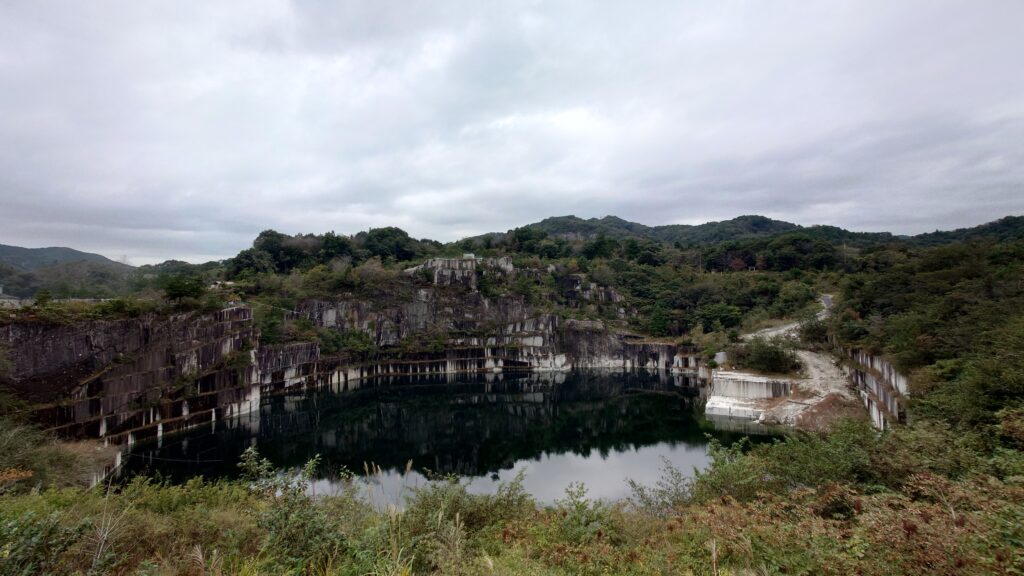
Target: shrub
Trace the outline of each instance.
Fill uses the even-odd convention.
[[[461,573],[456,568],[466,563],[468,554],[479,548],[479,541],[491,528],[523,520],[535,511],[535,502],[523,489],[524,473],[520,472],[512,481],[500,485],[494,494],[470,494],[464,483],[455,478],[447,478],[431,482],[422,487],[416,488],[407,500],[407,506],[402,519],[402,526],[409,543],[408,549],[416,559],[416,565],[423,570],[434,570],[443,573]]]
[[[586,497],[587,490],[583,483],[575,482],[566,487],[565,498],[557,500],[555,511],[559,518],[559,533],[561,538],[572,544],[585,544],[610,533],[613,528],[611,510],[608,505],[598,500],[591,500]]]
[[[328,329],[321,329],[316,333],[323,354],[347,353],[360,357],[364,357],[373,354],[377,349],[376,345],[371,336],[360,330],[354,330],[340,331]]]
[[[687,503],[693,498],[693,478],[684,473],[671,463],[668,459],[663,457],[661,470],[662,474],[654,486],[644,486],[631,479],[627,480],[632,493],[630,504],[647,514],[662,514]]]
[[[81,457],[63,448],[47,435],[32,425],[20,423],[8,417],[0,417],[0,472],[7,472],[7,480],[0,484],[0,494],[4,491],[22,491],[34,486],[42,487],[72,485],[81,483],[86,474],[87,464]]]
[[[702,502],[727,496],[740,500],[750,500],[763,491],[774,491],[777,487],[769,482],[763,461],[746,453],[750,448],[750,440],[744,438],[729,446],[724,446],[717,440],[709,436],[708,452],[711,462],[706,471],[696,471],[692,485],[692,501]]]
[[[88,522],[81,522],[68,526],[64,526],[64,519],[61,514],[56,512],[42,516],[33,511],[28,511],[14,518],[0,521],[0,576],[28,576],[36,574],[51,574],[57,572],[61,566],[62,557],[84,534],[88,526]]]
[[[756,451],[765,464],[766,471],[772,478],[788,487],[799,487],[816,486],[832,482],[855,482],[870,483],[877,480],[871,466],[871,454],[878,441],[878,434],[868,423],[861,421],[843,421],[836,425],[830,434],[803,433],[788,437],[783,441],[762,448]]]
[[[319,462],[319,456],[310,460],[297,475],[279,474],[268,460],[261,458],[254,447],[250,447],[243,455],[239,464],[245,477],[252,482],[252,488],[269,501],[269,506],[258,515],[257,524],[266,533],[261,547],[284,567],[300,569],[311,564],[319,564],[345,551],[347,546],[342,534],[328,518],[323,507],[317,505],[316,501],[306,493]]]
[[[746,368],[763,372],[783,374],[794,372],[800,369],[801,365],[791,346],[777,339],[769,340],[762,338],[753,338],[746,344],[734,347],[732,355],[734,364]]]
[[[826,343],[828,338],[828,326],[821,320],[815,318],[806,321],[801,324],[799,331],[800,340],[807,345],[818,345]]]

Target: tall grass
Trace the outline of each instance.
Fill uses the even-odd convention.
[[[831,436],[797,436],[769,445],[712,445],[712,467],[694,477],[667,466],[657,486],[638,486],[631,502],[603,502],[590,499],[583,484],[574,485],[554,505],[540,506],[524,491],[522,474],[492,494],[472,494],[465,482],[451,477],[400,486],[402,501],[385,500],[352,475],[330,494],[313,494],[309,486],[320,465],[317,459],[293,474],[283,474],[252,450],[244,457],[245,480],[211,482],[196,478],[183,485],[168,485],[140,477],[113,489],[46,488],[5,494],[0,501],[0,576],[31,574],[331,575],[492,574],[932,574],[1020,574],[1024,568],[1024,486],[986,459],[966,457],[965,441],[940,428],[920,427],[881,434],[857,423],[841,425]]]

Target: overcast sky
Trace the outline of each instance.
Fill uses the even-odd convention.
[[[372,227],[397,225],[417,236],[446,240],[519,226],[552,215],[617,216],[647,224],[696,223],[757,213],[802,224],[833,224],[856,230],[912,233],[974,225],[1024,210],[1024,2],[963,0],[812,2],[761,1],[575,2],[241,0],[237,2],[41,1],[0,1],[0,243],[28,246],[66,245],[141,264],[176,258],[197,261],[227,257],[248,246],[259,231],[354,233]]]

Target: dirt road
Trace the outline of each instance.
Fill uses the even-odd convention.
[[[795,336],[801,324],[800,322],[792,322],[780,326],[763,329],[750,334],[743,335],[741,339],[748,340],[755,337],[770,338]],[[815,316],[820,320],[824,320],[830,315],[833,302],[833,296],[828,294],[822,294],[819,299],[822,308]]]
[[[860,410],[856,394],[850,386],[847,378],[834,358],[829,354],[799,348],[796,353],[803,367],[801,377],[790,379],[793,392],[790,396],[763,402],[764,413],[760,419],[765,422],[776,423],[810,429],[824,429],[838,417],[854,413]],[[800,323],[795,322],[762,330],[743,336],[744,341],[756,337],[770,338],[785,337],[796,338]],[[833,304],[832,295],[821,295],[822,310],[817,313],[817,319],[824,320],[829,316]]]

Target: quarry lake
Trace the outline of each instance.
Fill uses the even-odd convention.
[[[465,374],[426,378],[380,378],[362,383],[360,389],[347,391],[318,390],[262,397],[260,411],[134,445],[124,458],[121,478],[143,473],[182,483],[192,477],[237,478],[240,455],[251,445],[282,470],[297,469],[318,453],[322,460],[314,490],[324,494],[339,488],[339,472],[344,468],[356,473],[372,498],[396,502],[408,487],[424,484],[430,476],[454,474],[464,478],[472,492],[490,492],[525,470],[525,489],[543,503],[560,498],[571,482],[584,482],[593,498],[616,499],[630,495],[627,479],[653,485],[666,460],[685,472],[708,465],[707,436],[732,443],[750,431],[727,431],[703,418],[701,396],[707,393],[695,377],[676,374],[644,372],[573,371],[565,373]],[[367,477],[364,471],[374,464],[380,472]]]

